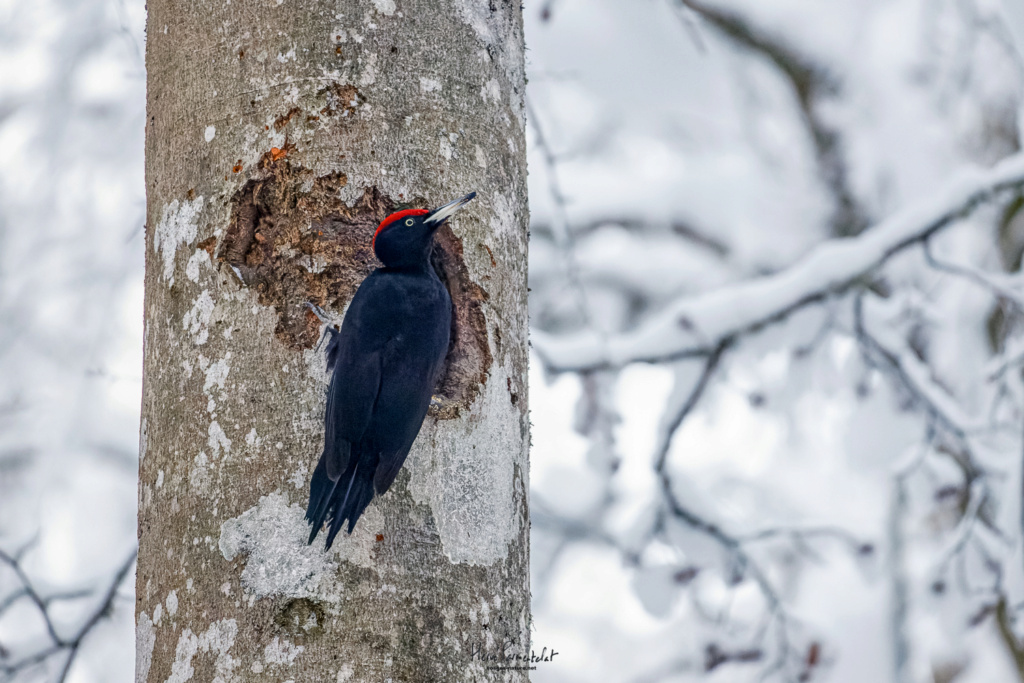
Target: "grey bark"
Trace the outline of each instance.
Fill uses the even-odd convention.
[[[147,204],[144,383],[140,459],[137,607],[137,681],[526,681],[527,671],[495,668],[529,649],[526,252],[527,224],[521,13],[518,1],[488,0],[226,0],[205,4],[150,0],[148,25]],[[311,300],[340,318],[357,283],[375,266],[370,243],[377,220],[394,208],[436,204],[473,190],[480,196],[439,239],[436,261],[455,299],[455,336],[439,397],[394,488],[371,504],[352,536],[341,536],[331,551],[305,545],[307,480],[321,448],[326,376],[316,321],[301,306]]]

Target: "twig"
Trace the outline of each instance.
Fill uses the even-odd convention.
[[[1002,302],[1009,303],[1019,313],[1024,313],[1024,303],[1021,298],[1021,293],[1007,286],[995,278],[977,270],[937,259],[932,250],[930,239],[924,239],[923,244],[923,250],[926,261],[933,269],[965,279],[990,292]]]
[[[888,523],[890,580],[893,597],[890,629],[893,642],[893,674],[895,683],[905,683],[911,679],[909,668],[910,641],[907,629],[909,609],[909,583],[904,566],[905,558],[905,540],[903,526],[907,505],[907,496],[904,483],[907,473],[903,472],[893,477],[893,499],[890,507]]]
[[[789,654],[788,627],[788,618],[778,594],[757,562],[749,555],[740,539],[727,533],[718,525],[705,519],[682,504],[675,493],[667,466],[667,456],[672,437],[695,408],[706,391],[711,378],[719,367],[722,356],[733,343],[732,339],[722,340],[708,356],[701,374],[686,400],[681,403],[676,413],[668,420],[658,445],[654,460],[654,468],[660,480],[662,496],[671,515],[716,541],[736,562],[740,570],[753,578],[768,606],[768,612],[778,631],[777,655],[775,663],[767,670],[773,672],[783,667]]]
[[[137,550],[133,550],[131,554],[121,566],[109,586],[100,606],[82,626],[75,637],[68,645],[70,651],[57,683],[64,683],[74,660],[84,640],[98,622],[110,612],[119,587],[135,563],[137,556]]]
[[[708,356],[701,374],[686,400],[681,403],[677,411],[668,418],[660,434],[654,461],[655,470],[660,474],[664,471],[665,463],[673,437],[684,421],[697,405],[704,393],[712,376],[716,371],[725,352],[732,346],[733,341],[730,337],[721,342]]]
[[[28,544],[17,553],[9,554],[0,549],[0,562],[10,567],[21,584],[20,588],[4,600],[0,613],[22,598],[27,598],[35,604],[46,627],[51,644],[41,650],[12,663],[0,663],[0,675],[4,676],[4,680],[11,680],[21,672],[44,662],[59,653],[66,652],[67,656],[55,683],[64,683],[70,672],[73,663],[84,641],[101,619],[110,613],[119,588],[135,563],[138,549],[133,551],[118,569],[108,586],[98,607],[70,638],[64,638],[58,632],[49,612],[50,603],[59,600],[68,599],[90,594],[80,592],[56,594],[44,598],[37,590],[21,565],[22,554],[32,545]]]
[[[582,324],[591,328],[590,313],[585,291],[579,273],[579,268],[575,254],[575,240],[568,216],[568,201],[562,189],[558,172],[558,161],[545,133],[538,114],[530,99],[526,98],[525,102],[528,116],[533,128],[546,167],[549,193],[555,205],[555,222],[553,233],[564,262],[567,279],[574,293]]]

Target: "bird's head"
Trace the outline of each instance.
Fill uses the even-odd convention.
[[[373,241],[373,248],[377,256],[386,267],[419,266],[428,262],[435,232],[453,215],[477,195],[474,191],[467,195],[432,210],[422,209],[411,209],[395,212],[386,217],[377,228]]]

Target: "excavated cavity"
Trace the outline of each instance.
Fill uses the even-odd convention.
[[[435,235],[435,245],[432,260],[435,270],[446,284],[453,301],[453,312],[451,338],[445,369],[437,390],[437,395],[446,401],[432,407],[431,414],[442,419],[450,419],[458,416],[461,406],[468,407],[486,381],[492,359],[487,339],[486,322],[482,306],[488,297],[487,292],[470,278],[463,256],[463,243],[454,233],[449,225],[444,225]]]
[[[379,222],[394,210],[426,206],[422,199],[401,205],[374,187],[367,188],[351,208],[339,199],[339,191],[348,183],[343,172],[318,176],[280,156],[265,156],[261,176],[251,179],[232,197],[230,226],[216,252],[218,260],[230,266],[242,283],[256,291],[261,304],[273,307],[279,319],[274,333],[282,343],[297,351],[313,347],[319,339],[320,322],[303,304],[308,301],[335,313],[343,311],[362,280],[380,265],[372,250],[372,237]],[[436,393],[441,400],[431,413],[442,419],[456,417],[462,408],[468,408],[486,380],[491,361],[483,306],[488,294],[470,278],[463,257],[462,243],[447,225],[438,232],[432,263],[453,296],[452,340],[448,352],[445,371]]]

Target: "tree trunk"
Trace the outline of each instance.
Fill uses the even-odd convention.
[[[521,16],[519,2],[472,0],[229,0],[209,6],[150,0],[148,29],[147,222],[144,397],[141,433],[137,602],[137,681],[188,681],[527,681],[513,656],[529,652],[526,287],[527,224]],[[378,220],[397,207],[436,205],[473,190],[480,196],[439,234],[435,260],[454,300],[453,341],[439,396],[394,487],[371,504],[352,535],[339,537],[331,551],[304,543],[309,530],[303,519],[310,473],[321,451],[326,374],[317,320],[302,307],[309,300],[340,318],[358,283],[376,266],[370,243]]]

